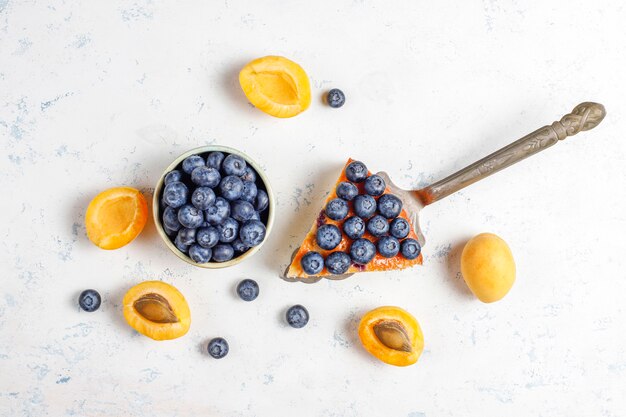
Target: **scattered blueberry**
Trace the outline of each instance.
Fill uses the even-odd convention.
[[[178,210],[178,220],[180,224],[187,228],[197,228],[202,224],[204,220],[203,211],[189,204],[186,204]]]
[[[304,255],[301,259],[301,265],[305,273],[309,275],[315,275],[319,273],[323,270],[324,264],[324,259],[320,253],[314,251],[310,251]]]
[[[342,238],[341,233],[338,227],[332,224],[326,224],[319,227],[316,233],[316,241],[319,247],[326,250],[331,250],[335,248],[340,243]]]
[[[223,162],[225,155],[221,152],[215,151],[208,154],[206,164],[209,167],[216,168],[214,169],[220,170],[221,168],[222,160]]]
[[[189,249],[189,245],[187,245],[182,242],[181,241],[178,235],[177,234],[174,240],[174,244],[178,250],[184,253],[187,253]]]
[[[394,195],[390,194],[384,194],[379,198],[378,203],[378,209],[379,213],[388,219],[392,219],[397,217],[400,213],[402,209],[402,202],[399,198]]]
[[[217,197],[214,204],[208,208],[205,212],[205,217],[208,223],[212,225],[217,225],[223,223],[230,215],[230,205],[225,199],[221,197]]]
[[[197,229],[191,228],[181,228],[178,233],[177,237],[179,240],[183,245],[190,245],[196,242],[196,233]]]
[[[269,205],[269,198],[267,193],[263,190],[258,190],[255,202],[255,209],[260,212],[266,209]]]
[[[325,261],[325,265],[327,269],[331,274],[340,275],[346,273],[352,263],[350,257],[347,253],[338,251],[332,253],[328,255]]]
[[[182,176],[181,172],[177,170],[173,170],[166,174],[164,178],[164,184],[166,185],[172,182],[177,182],[181,181]]]
[[[241,199],[251,203],[254,203],[256,197],[258,193],[258,189],[255,183],[250,181],[244,180],[243,183],[243,188],[242,192]]]
[[[201,210],[205,210],[214,204],[216,197],[214,191],[208,187],[203,186],[195,189],[192,194],[191,199],[191,203],[197,208]]]
[[[229,243],[233,241],[237,238],[239,231],[239,224],[236,220],[229,216],[222,224],[217,225],[217,229],[219,234],[219,241],[223,243]]]
[[[346,181],[342,181],[344,182],[339,183],[336,188],[336,192],[337,196],[347,201],[353,200],[358,194],[358,189],[353,183]]]
[[[259,286],[257,282],[251,279],[244,279],[238,284],[237,288],[237,292],[241,299],[245,301],[253,301],[258,297],[259,293]]]
[[[207,248],[211,248],[216,245],[219,241],[219,234],[218,229],[212,226],[207,226],[209,227],[204,227],[198,228],[195,237],[198,244],[203,247]]]
[[[396,217],[390,224],[390,234],[394,237],[398,239],[402,239],[409,235],[410,230],[410,226],[407,220],[400,217]]]
[[[82,291],[79,297],[79,305],[81,309],[87,312],[92,312],[97,311],[101,304],[101,296],[96,290],[90,289]]]
[[[164,226],[166,228],[170,231],[176,232],[182,227],[178,219],[177,210],[169,206],[164,209],[162,217]]]
[[[218,170],[214,168],[205,166],[200,166],[193,169],[191,174],[191,178],[192,182],[199,186],[203,186],[213,188],[217,186],[220,182],[221,176]]]
[[[189,192],[187,187],[184,183],[177,181],[171,182],[165,186],[163,193],[163,200],[169,207],[176,208],[180,207],[186,203],[188,198]]]
[[[345,172],[347,177],[349,181],[358,183],[363,181],[367,178],[368,172],[367,167],[362,162],[358,161],[352,161],[346,168]]]
[[[345,103],[345,96],[344,94],[341,90],[334,88],[327,93],[327,102],[330,107],[334,108],[338,108],[342,107]]]
[[[294,305],[287,310],[286,315],[286,319],[289,325],[294,328],[301,328],[307,325],[309,318],[309,314],[306,308],[301,305]]]
[[[212,248],[213,253],[212,254],[212,259],[217,262],[224,262],[228,261],[232,259],[234,255],[234,251],[233,247],[229,244],[218,244]]]
[[[227,176],[223,177],[219,185],[222,197],[228,200],[232,201],[240,199],[242,195],[243,191],[243,181],[239,177],[232,175]]]
[[[230,244],[232,245],[232,246],[235,252],[241,253],[246,251],[246,250],[250,248],[242,242],[240,238],[238,238]]]
[[[251,219],[255,212],[254,208],[252,204],[246,201],[240,200],[231,203],[231,217],[240,222],[245,222]]]
[[[360,238],[365,233],[366,227],[364,220],[357,216],[354,216],[349,218],[344,222],[343,226],[343,230],[347,237],[353,240]]]
[[[370,219],[367,224],[367,228],[368,232],[374,236],[379,237],[383,236],[387,234],[389,230],[389,225],[388,220],[384,217],[380,215],[376,215]]]
[[[250,166],[246,166],[244,174],[240,178],[244,181],[256,182],[257,176],[257,175],[254,169]]]
[[[261,222],[256,220],[249,220],[242,225],[239,232],[239,236],[241,240],[246,246],[251,247],[258,246],[264,240],[266,233],[266,229],[265,225]]]
[[[212,249],[203,247],[198,244],[194,244],[189,247],[189,255],[192,260],[197,263],[207,263],[211,259],[212,253]]]
[[[411,238],[408,238],[401,242],[401,251],[403,256],[407,259],[411,260],[416,258],[420,255],[421,251],[421,246],[416,240]]]
[[[384,236],[378,240],[377,244],[378,252],[384,257],[389,258],[393,258],[399,253],[400,249],[400,245],[399,240],[392,236]]]
[[[239,177],[245,174],[245,170],[247,165],[244,159],[238,155],[230,154],[224,160],[222,164],[222,169],[226,175],[233,175]]]
[[[208,344],[207,350],[210,356],[216,359],[220,359],[226,356],[229,351],[229,347],[228,342],[223,338],[219,337],[211,340]]]
[[[350,248],[350,255],[353,261],[358,264],[365,265],[371,261],[374,257],[376,253],[376,248],[374,244],[369,240],[364,238],[360,238],[353,242]]]
[[[365,180],[364,187],[365,192],[370,195],[375,196],[379,196],[383,194],[386,188],[386,184],[383,178],[376,174],[370,176]]]
[[[342,220],[347,216],[348,212],[348,205],[346,201],[340,198],[335,198],[330,200],[326,206],[325,212],[328,217],[333,220]]]
[[[372,196],[368,195],[359,195],[353,199],[353,204],[355,213],[360,217],[366,219],[372,216],[376,211],[377,205],[376,201]]]
[[[182,162],[182,168],[184,172],[191,175],[192,171],[197,167],[206,165],[204,160],[201,156],[197,155],[193,155],[188,157]]]

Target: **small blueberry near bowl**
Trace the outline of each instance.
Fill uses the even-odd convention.
[[[208,269],[223,268],[237,264],[257,252],[268,237],[273,225],[275,201],[268,179],[258,164],[242,152],[228,147],[210,145],[190,150],[177,158],[168,166],[156,185],[153,200],[153,215],[157,231],[169,249],[177,256],[189,264]]]

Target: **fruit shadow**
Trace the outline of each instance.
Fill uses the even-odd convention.
[[[111,317],[111,321],[114,326],[119,327],[121,331],[128,332],[128,325],[123,315],[123,308],[122,301],[126,293],[133,283],[129,283],[127,286],[119,287],[113,291],[107,292],[103,301],[103,306],[106,302],[105,306],[107,314]]]
[[[452,248],[447,256],[445,264],[446,271],[445,276],[450,286],[452,286],[456,292],[464,298],[473,300],[474,296],[466,284],[462,276],[460,266],[461,255],[464,247],[471,237],[470,235],[467,238],[461,239],[452,245]]]
[[[85,222],[85,214],[88,206],[93,197],[95,197],[100,191],[95,190],[80,195],[80,196],[74,203],[69,211],[70,215],[68,219],[68,227],[77,246],[81,247],[93,247],[86,233]]]
[[[221,82],[218,84],[221,91],[239,110],[246,111],[252,117],[258,116],[259,118],[263,118],[262,113],[260,112],[251,112],[250,109],[254,107],[247,99],[241,88],[239,81],[239,74],[241,70],[250,60],[239,60],[226,68],[221,77]]]
[[[369,311],[376,307],[372,306],[371,308],[361,308],[351,313],[344,323],[343,330],[346,338],[350,346],[355,347],[355,351],[363,358],[369,361],[372,361],[372,356],[366,351],[361,342],[358,333],[358,329],[361,317],[362,317]]]

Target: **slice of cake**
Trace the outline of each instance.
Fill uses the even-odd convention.
[[[371,174],[363,163],[349,159],[334,188],[329,194],[321,211],[296,253],[286,274],[287,278],[296,278],[329,277],[360,272],[398,270],[422,263],[421,249],[414,228],[402,206],[402,201],[392,193],[380,176]]]

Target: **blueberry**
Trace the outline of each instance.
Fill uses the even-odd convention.
[[[358,194],[358,189],[353,183],[346,181],[342,181],[344,182],[339,183],[336,188],[336,192],[337,196],[347,201],[353,200]]]
[[[177,237],[182,244],[185,245],[190,245],[195,243],[196,241],[196,230],[198,229],[190,228],[181,228],[178,233]]]
[[[344,222],[343,226],[343,230],[347,237],[354,240],[360,238],[365,233],[366,227],[364,220],[357,216],[354,216],[349,218]]]
[[[255,201],[255,209],[260,212],[264,211],[268,206],[269,204],[269,198],[267,192],[264,190],[258,189],[257,194]]]
[[[182,173],[178,170],[173,170],[171,171],[165,175],[164,180],[164,184],[168,184],[172,182],[180,182],[182,178]]]
[[[219,241],[223,243],[229,243],[233,241],[237,238],[239,230],[239,224],[236,220],[229,216],[222,224],[217,225],[217,229],[219,234]]]
[[[378,203],[378,212],[385,217],[389,219],[396,218],[400,213],[402,209],[402,202],[399,198],[394,195],[390,194],[384,194],[379,198]]]
[[[234,251],[233,247],[229,244],[217,244],[213,249],[213,260],[217,262],[224,262],[228,261],[232,259],[234,255]]]
[[[251,218],[255,212],[254,208],[251,203],[241,200],[237,200],[231,204],[231,217],[240,222],[245,222],[251,219]]]
[[[301,305],[294,305],[287,310],[286,314],[286,318],[287,322],[291,327],[296,328],[301,328],[307,325],[309,318],[309,314],[305,307]]]
[[[341,233],[338,227],[332,224],[324,224],[318,228],[316,235],[316,241],[319,247],[326,250],[331,250],[335,248],[340,243],[342,238]]]
[[[194,244],[189,247],[189,255],[192,260],[197,263],[207,263],[211,259],[212,253],[212,249],[203,247],[198,244]]]
[[[244,181],[256,182],[257,178],[257,174],[251,166],[246,166],[244,174],[240,178]]]
[[[361,182],[365,180],[368,174],[368,170],[366,166],[362,162],[358,161],[353,161],[346,167],[345,174],[349,181],[354,182]]]
[[[169,228],[165,225],[163,225],[163,228],[166,234],[170,237],[174,237],[177,235],[177,231]],[[177,221],[177,218],[176,219]]]
[[[342,107],[345,103],[345,96],[344,94],[341,90],[334,88],[327,93],[327,102],[330,107],[334,108],[338,108]]]
[[[179,209],[178,214],[178,220],[184,227],[189,228],[195,228],[200,227],[204,220],[203,211],[189,204],[187,204]]]
[[[224,160],[222,164],[222,168],[223,172],[227,175],[233,175],[238,177],[245,174],[245,170],[247,165],[244,159],[238,155],[230,154]]]
[[[207,350],[210,356],[216,359],[221,359],[227,355],[229,351],[229,347],[228,343],[224,338],[219,337],[211,340],[208,344]]]
[[[256,184],[253,182],[244,180],[243,183],[243,187],[241,199],[247,201],[254,204],[258,191]]]
[[[411,238],[408,238],[401,242],[401,249],[402,255],[406,258],[410,260],[417,258],[421,252],[421,246],[416,240]]]
[[[400,249],[400,245],[399,240],[392,236],[384,236],[378,240],[377,245],[378,252],[384,257],[389,258],[393,258],[399,253]]]
[[[211,248],[216,245],[219,241],[219,234],[218,229],[212,226],[202,227],[197,229],[196,236],[196,240],[199,245],[206,248]]]
[[[219,170],[221,169],[221,165],[224,158],[224,154],[221,152],[214,151],[216,152],[211,152],[207,157],[206,166]]]
[[[176,182],[171,182],[165,186],[163,193],[163,200],[169,207],[176,208],[180,207],[186,203],[188,198],[189,192],[187,187],[183,182],[174,181]]]
[[[340,198],[336,198],[329,201],[325,208],[325,212],[328,217],[333,220],[342,220],[347,216],[348,212],[348,205],[346,201]]]
[[[253,301],[258,297],[259,293],[259,286],[257,282],[251,279],[244,279],[238,284],[237,288],[237,292],[241,299],[245,301]]]
[[[242,242],[240,238],[238,238],[230,244],[232,245],[232,246],[235,252],[242,253],[246,251],[246,250],[250,248]]]
[[[101,297],[99,293],[95,290],[91,289],[87,289],[82,292],[79,296],[79,305],[81,309],[87,312],[92,312],[97,311],[101,304]]]
[[[239,232],[239,236],[241,240],[246,246],[251,247],[257,246],[262,243],[265,237],[266,233],[266,229],[265,225],[261,222],[256,220],[249,220],[243,224]]]
[[[368,232],[374,236],[378,237],[383,236],[387,234],[389,230],[389,224],[387,219],[380,215],[376,215],[370,219],[367,223],[367,228]]]
[[[393,220],[390,224],[390,234],[394,237],[398,239],[403,239],[409,234],[410,230],[410,226],[407,220],[403,218],[398,217]]]
[[[214,204],[208,208],[205,212],[205,217],[207,222],[212,225],[217,225],[223,223],[230,215],[230,205],[225,199],[221,197],[217,197]]]
[[[197,155],[193,155],[188,157],[182,162],[182,168],[184,172],[191,175],[192,171],[197,167],[206,165],[204,160],[201,156]]]
[[[351,265],[351,261],[350,257],[347,253],[338,251],[332,253],[326,257],[325,265],[327,269],[331,274],[340,275],[346,273]]]
[[[314,251],[310,251],[301,258],[301,265],[305,273],[309,275],[315,275],[319,273],[323,270],[324,264],[324,259],[320,253]]]
[[[189,249],[189,245],[187,245],[182,242],[181,241],[178,234],[174,240],[174,244],[178,250],[184,253],[187,253]]]
[[[350,255],[353,261],[358,264],[365,265],[371,261],[374,257],[376,253],[376,248],[374,244],[369,240],[364,238],[360,238],[353,242],[350,248]]]
[[[243,191],[243,181],[239,177],[232,175],[227,176],[223,177],[219,185],[222,197],[226,198],[225,199],[233,201],[241,198]]]
[[[220,182],[221,176],[218,170],[214,168],[205,166],[200,166],[193,169],[191,175],[191,179],[195,184],[199,186],[203,186],[213,188],[217,186]]]
[[[372,196],[368,195],[359,195],[354,199],[353,204],[355,213],[360,217],[365,219],[371,217],[376,211],[377,205],[376,201]]]
[[[379,196],[383,194],[386,188],[386,184],[383,178],[376,174],[370,176],[365,180],[364,187],[365,192],[370,195],[375,196]]]
[[[176,232],[182,227],[178,219],[178,215],[177,210],[172,208],[168,206],[164,209],[162,217],[164,227],[171,231]]]
[[[259,212],[255,211],[252,215],[250,219],[251,220],[256,220],[260,221],[261,220]]]
[[[193,192],[191,198],[191,203],[197,208],[201,210],[205,210],[214,204],[216,197],[214,192],[211,188],[207,187],[197,187]]]

